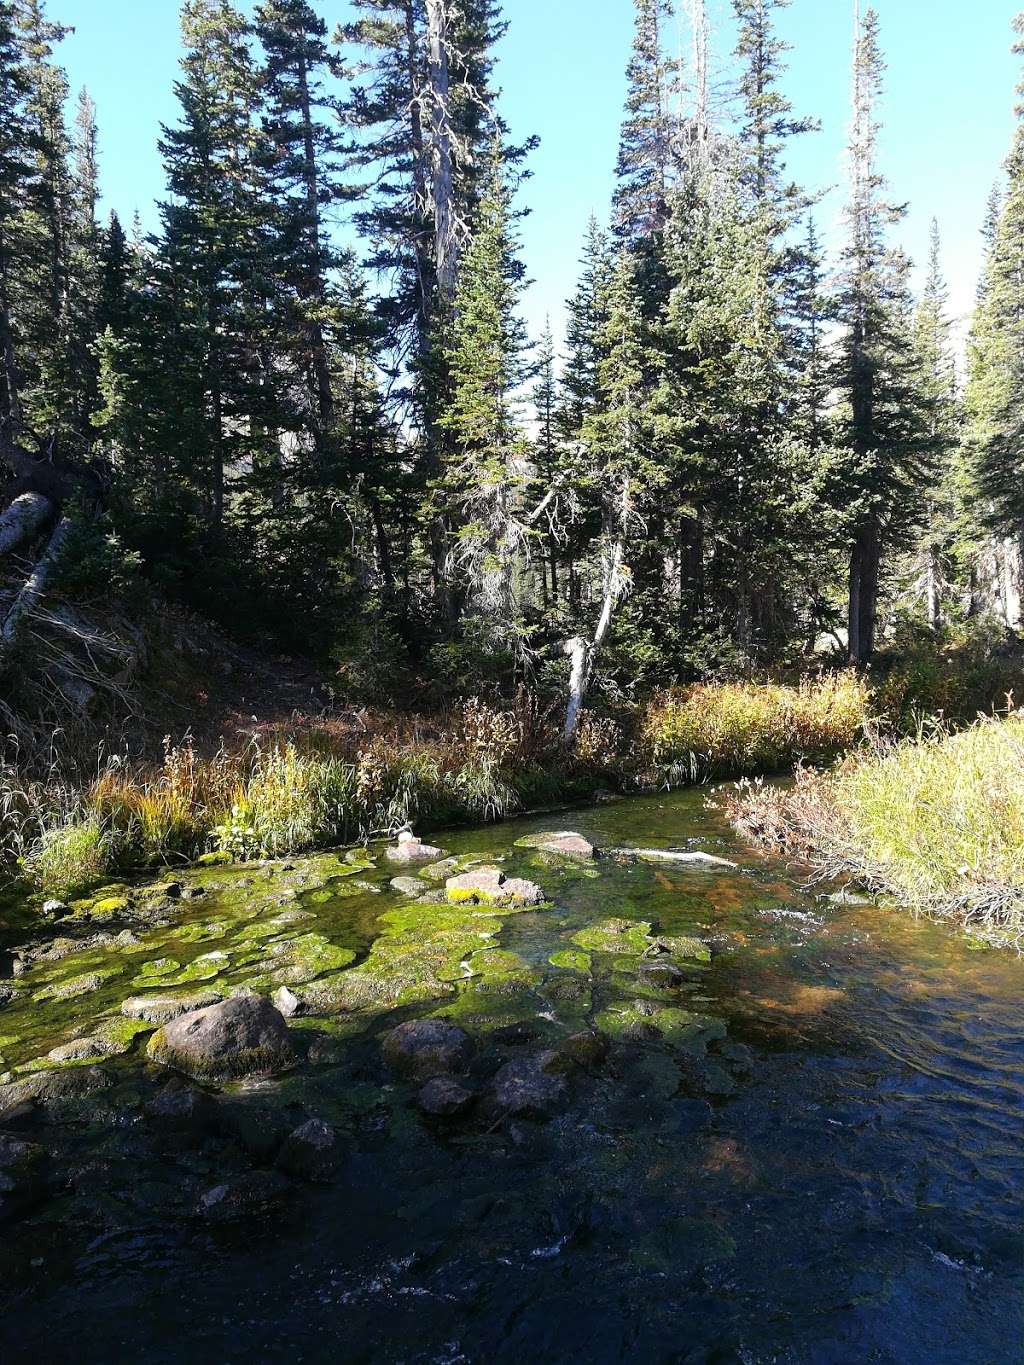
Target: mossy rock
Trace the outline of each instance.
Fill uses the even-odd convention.
[[[164,983],[165,979],[177,975],[182,969],[182,963],[174,958],[165,957],[152,960],[143,964],[139,974],[131,984],[136,987],[143,987],[160,985]]]
[[[641,955],[652,946],[651,925],[644,921],[631,921],[619,918],[611,918],[599,923],[589,926],[573,935],[571,942],[584,950],[597,953]]]
[[[202,923],[197,922],[180,926],[175,930],[174,937],[179,941],[185,943],[194,943],[221,939],[230,931],[231,923],[227,920],[218,920]]]
[[[271,963],[270,976],[275,985],[293,985],[306,983],[330,972],[339,970],[350,965],[357,955],[354,950],[337,946],[319,933],[309,933],[293,939],[280,940],[269,946],[267,956]]]
[[[550,955],[549,961],[554,967],[585,973],[591,972],[592,959],[590,954],[581,948],[561,950]]]
[[[212,980],[224,972],[230,964],[230,955],[222,950],[214,950],[195,959],[176,975],[153,982],[161,987],[183,985]]]
[[[711,948],[702,940],[693,936],[668,936],[658,935],[655,941],[657,946],[663,948],[674,957],[702,962],[711,962]]]
[[[205,867],[225,866],[234,863],[234,855],[226,850],[216,850],[201,854],[196,861],[198,866]]]
[[[533,851],[551,860],[578,863],[592,862],[598,855],[597,850],[589,841],[574,831],[549,831],[520,837],[515,842],[515,847]]]
[[[32,997],[34,1002],[57,1001],[67,1000],[92,993],[121,974],[123,968],[119,966],[113,966],[85,973],[50,984],[35,992]]]

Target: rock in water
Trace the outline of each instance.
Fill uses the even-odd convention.
[[[521,837],[514,842],[516,847],[530,849],[543,853],[581,862],[591,861],[598,857],[598,851],[596,847],[577,832],[567,831],[547,832]]]
[[[293,1131],[284,1141],[277,1159],[277,1166],[288,1174],[299,1179],[314,1181],[328,1181],[337,1169],[341,1153],[340,1143],[336,1132],[331,1126],[316,1118],[312,1118]]]
[[[660,958],[641,963],[637,974],[643,984],[662,989],[677,989],[684,985],[689,979],[684,971],[672,962]]]
[[[273,1003],[284,1017],[289,1018],[302,1013],[305,1007],[305,1002],[287,986],[281,986],[275,993],[273,997]]]
[[[219,1003],[223,998],[219,992],[208,990],[196,992],[164,995],[152,995],[132,997],[122,1002],[121,1012],[128,1017],[156,1023],[165,1023],[182,1015]]]
[[[282,1069],[292,1063],[295,1056],[284,1017],[267,999],[256,995],[235,997],[169,1021],[150,1040],[147,1051],[151,1059],[198,1079],[225,1080]]]
[[[197,1215],[219,1224],[266,1216],[277,1212],[283,1205],[289,1190],[289,1184],[285,1177],[274,1171],[257,1170],[206,1190],[199,1198],[196,1208]]]
[[[424,1113],[436,1117],[456,1117],[466,1112],[475,1099],[474,1095],[450,1078],[439,1076],[428,1081],[421,1089],[417,1097],[417,1104]]]
[[[565,1080],[559,1072],[562,1060],[557,1053],[548,1051],[533,1057],[517,1058],[503,1065],[494,1077],[493,1094],[496,1105],[506,1113],[526,1117],[549,1118],[563,1101],[567,1089]]]
[[[444,856],[444,850],[424,843],[408,830],[404,830],[398,837],[397,845],[385,849],[385,857],[392,863],[410,864],[423,862],[428,863],[436,861]]]
[[[399,876],[391,879],[390,885],[393,890],[407,896],[414,897],[428,891],[428,883],[416,877],[404,876]]]
[[[454,1071],[463,1071],[468,1064],[474,1051],[472,1040],[462,1029],[441,1019],[422,1018],[403,1023],[390,1032],[383,1041],[382,1050],[386,1062],[396,1073],[415,1079],[424,1080]]]
[[[542,904],[546,898],[542,889],[534,883],[521,878],[507,878],[498,867],[486,865],[446,880],[446,895],[449,902],[455,904],[471,903],[513,907],[524,907]]]

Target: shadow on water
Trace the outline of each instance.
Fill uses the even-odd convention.
[[[359,1008],[292,1021],[309,1055],[285,1076],[229,1087],[217,1097],[219,1123],[168,1128],[147,1107],[166,1076],[143,1061],[145,1037],[105,1064],[116,1084],[19,1119],[18,1134],[48,1149],[55,1167],[48,1198],[2,1228],[0,1358],[82,1361],[603,1361],[933,1365],[1024,1361],[1022,1244],[1024,1063],[1023,963],[1010,953],[972,952],[946,929],[870,905],[841,903],[797,889],[782,868],[741,847],[698,791],[539,817],[443,839],[452,854],[503,859],[506,870],[541,882],[552,907],[494,918],[480,952],[465,948],[466,922],[453,914],[444,923],[389,889],[386,865],[353,870],[330,856],[266,868],[212,870],[187,879],[206,893],[193,900],[115,908],[105,929],[84,908],[83,951],[33,961],[0,1011],[0,1053],[17,1081],[52,1048],[118,1015],[122,999],[149,989],[252,986],[267,993],[283,978],[352,1003],[352,983],[362,981]],[[399,1020],[429,1013],[457,1019],[479,1043],[467,1085],[484,1094],[496,1067],[596,1024],[612,1039],[609,1057],[571,1073],[566,1097],[543,1121],[486,1112],[456,1123],[427,1120],[381,1061],[379,1035]],[[283,1182],[260,1217],[216,1226],[193,1215],[201,1190],[271,1166],[282,1136],[312,1114],[333,1125],[344,1138],[344,1162],[330,1183]],[[702,849],[737,861],[736,869],[604,860],[590,867],[552,862],[512,845],[522,834],[569,825],[600,845]],[[632,945],[668,938],[680,969],[670,990],[639,971],[645,958],[606,928],[616,918],[650,926]],[[402,999],[365,996],[377,967],[401,974]],[[578,954],[575,969],[550,963],[561,953]]]

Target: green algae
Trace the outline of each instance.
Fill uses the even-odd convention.
[[[196,860],[197,867],[214,867],[225,866],[234,863],[234,855],[226,850],[216,850],[201,854]]]
[[[123,967],[120,965],[81,974],[52,983],[35,992],[32,996],[33,1002],[62,1001],[93,993],[109,981],[122,974]]]
[[[587,973],[591,970],[592,959],[589,953],[581,949],[566,949],[553,953],[548,960],[554,967]]]
[[[174,976],[182,970],[182,963],[176,959],[168,958],[159,958],[148,961],[143,965],[139,974],[131,984],[135,987],[144,987],[165,984],[164,978],[169,978]]]
[[[610,918],[579,931],[572,937],[571,942],[586,951],[596,953],[641,955],[652,946],[651,925],[645,921],[631,921],[620,918]]]
[[[686,935],[670,936],[658,935],[655,941],[656,946],[663,948],[675,958],[687,959],[706,963],[711,961],[711,950],[705,942],[698,938]]]

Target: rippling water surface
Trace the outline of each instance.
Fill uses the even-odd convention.
[[[132,1106],[100,1125],[76,1119],[82,1177],[57,1201],[2,1229],[0,1358],[94,1361],[716,1362],[977,1365],[1024,1361],[1022,1239],[1024,1200],[1024,963],[1010,952],[972,951],[946,929],[867,904],[851,906],[798,890],[784,870],[739,845],[700,793],[681,793],[444,836],[449,851],[507,857],[506,867],[543,883],[555,907],[502,919],[500,945],[528,967],[530,984],[508,995],[521,1034],[481,1035],[481,1072],[601,1015],[605,1021],[666,1004],[597,955],[591,974],[565,973],[548,962],[581,928],[614,915],[651,923],[660,933],[696,935],[712,945],[711,962],[687,962],[687,983],[670,1001],[724,1025],[700,1058],[642,1030],[619,1035],[607,1065],[574,1078],[566,1105],[550,1120],[429,1126],[380,1063],[378,1034],[403,1016],[446,1011],[445,1000],[327,1028],[336,1045],[280,1080],[239,1092],[239,1101],[325,1117],[345,1135],[347,1158],[334,1184],[298,1188],[269,1220],[223,1235],[190,1216],[197,1191],[238,1155],[228,1138],[202,1144],[156,1136]],[[736,859],[738,870],[600,862],[592,869],[547,865],[512,844],[520,834],[570,825],[600,844],[700,848]],[[364,875],[384,893],[299,898],[328,939],[364,953],[378,937],[378,915],[400,905],[383,867]],[[0,1011],[5,1056],[19,1064],[69,1035],[83,1002],[29,1010],[22,996]],[[221,936],[184,950],[172,925],[155,934],[150,957],[227,950],[252,907],[225,872],[203,899],[201,917],[226,920]],[[110,1009],[131,992],[126,976],[106,982],[88,1008]],[[118,1063],[127,1085],[147,1069],[132,1055]]]

